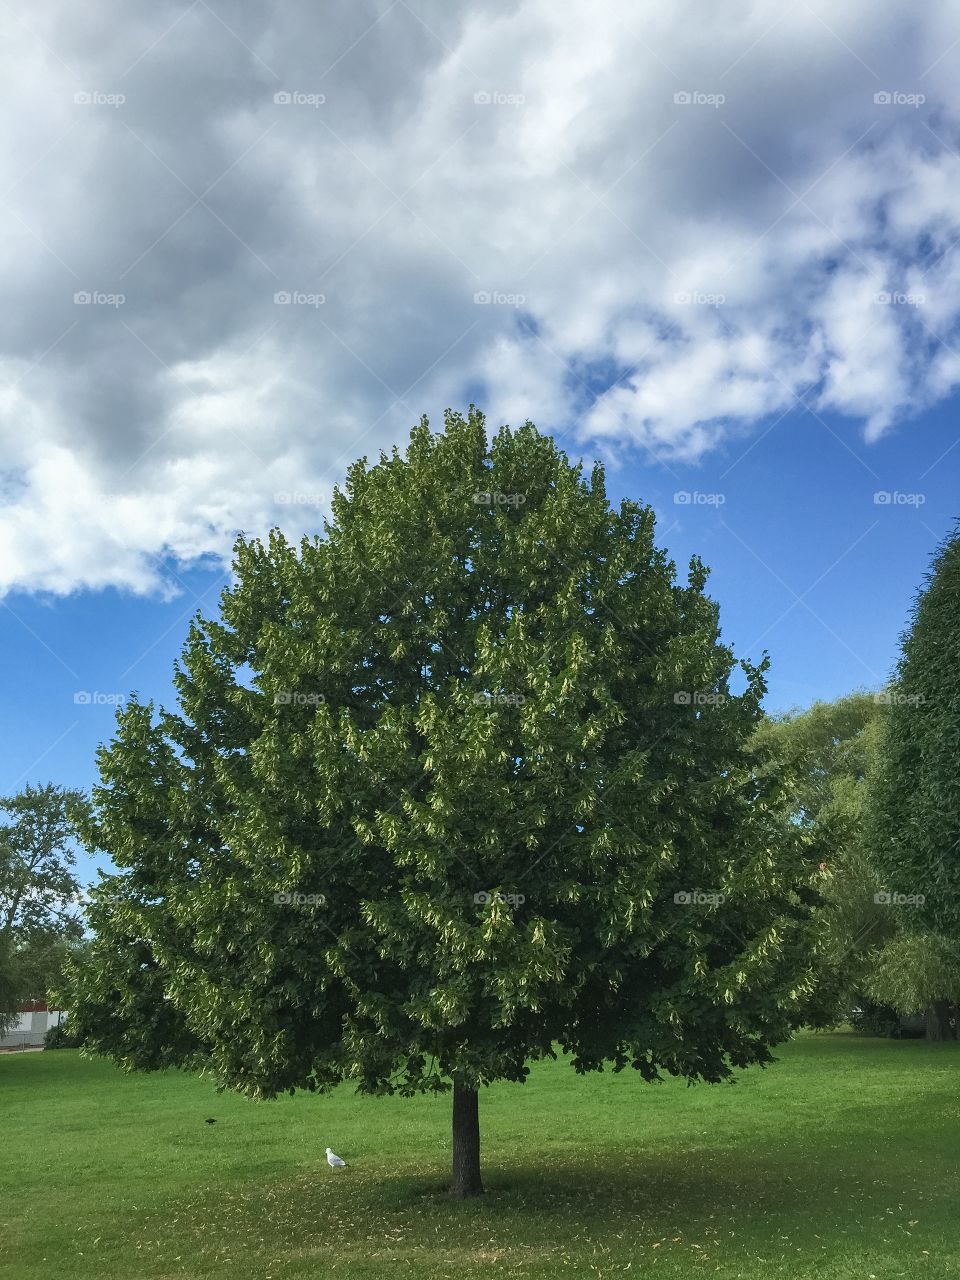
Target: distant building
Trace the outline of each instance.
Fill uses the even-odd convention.
[[[67,1019],[67,1012],[63,1010],[50,1010],[44,1002],[36,1001],[24,1005],[19,1009],[17,1019],[0,1039],[0,1050],[29,1048],[42,1046],[46,1032]]]

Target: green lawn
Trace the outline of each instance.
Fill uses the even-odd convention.
[[[806,1035],[784,1047],[772,1068],[745,1072],[735,1086],[645,1085],[630,1072],[582,1078],[560,1062],[536,1068],[526,1086],[500,1085],[480,1097],[487,1195],[481,1202],[451,1203],[441,1193],[448,1160],[448,1099],[369,1100],[348,1092],[259,1103],[217,1093],[211,1083],[179,1074],[128,1076],[69,1051],[0,1056],[0,1274],[18,1277],[328,1277],[616,1276],[652,1272],[661,1277],[823,1277],[828,1280],[960,1275],[960,1046]],[[351,1162],[350,1170],[335,1174],[324,1162],[327,1144]]]

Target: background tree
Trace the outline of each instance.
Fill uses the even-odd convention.
[[[749,746],[764,689],[763,668],[740,664],[719,638],[717,606],[704,594],[706,571],[695,558],[683,583],[654,539],[653,511],[628,500],[612,510],[599,466],[589,479],[530,424],[487,441],[482,415],[447,415],[445,434],[415,428],[406,453],[354,465],[323,535],[293,548],[275,531],[266,545],[241,540],[219,619],[195,619],[177,673],[178,713],[129,702],[101,762],[89,846],[109,851],[120,870],[94,892],[92,962],[76,971],[74,1024],[86,1040],[130,1068],[180,1064],[209,1070],[221,1084],[257,1097],[351,1080],[365,1093],[453,1090],[453,1194],[480,1193],[478,1087],[498,1079],[523,1081],[530,1061],[564,1051],[577,1071],[633,1067],[648,1081],[663,1072],[717,1082],[739,1067],[771,1061],[771,1047],[791,1032],[807,980],[808,868],[800,841],[775,821],[781,783],[758,773]]]
[[[939,549],[913,611],[889,700],[870,811],[871,845],[891,891],[924,898],[916,910],[927,927],[960,944],[960,536],[956,532]]]
[[[16,1006],[26,1000],[45,999],[46,990],[60,978],[67,944],[83,935],[78,903],[80,887],[74,872],[76,861],[72,846],[74,829],[71,814],[82,810],[86,802],[83,794],[49,784],[37,787],[29,786],[15,796],[0,799],[0,810],[10,819],[0,825],[0,1021],[5,1027],[15,1018]]]
[[[927,1039],[932,1040],[956,1039],[958,1035],[957,1010],[960,1005],[960,950],[953,941],[930,931],[911,931],[904,927],[875,952],[873,966],[866,983],[866,989],[871,996],[905,1015],[924,1010]]]
[[[17,947],[17,978],[21,1000],[40,1001],[50,999],[52,991],[60,986],[70,958],[76,956],[84,944],[80,934],[82,923],[78,921],[62,933],[49,933],[36,936]]]
[[[896,915],[875,899],[883,884],[865,843],[864,826],[869,774],[876,751],[883,708],[880,694],[856,692],[831,702],[817,701],[810,708],[763,720],[756,731],[755,746],[759,757],[783,778],[785,800],[784,821],[801,834],[811,858],[821,868],[817,884],[822,901],[816,916],[816,943],[812,950],[816,981],[804,1014],[809,1025],[824,1027],[846,1020],[865,991],[877,948],[896,931]]]
[[[4,1035],[17,1018],[17,1010],[20,1000],[20,987],[18,975],[14,962],[12,937],[0,934],[0,1036]]]
[[[784,820],[798,829],[822,871],[817,885],[823,901],[815,916],[815,986],[804,1015],[811,1026],[829,1026],[847,1020],[856,1006],[868,1009],[871,1026],[882,1022],[885,1013],[891,1033],[898,1029],[901,1016],[923,1014],[928,1039],[952,1038],[958,957],[956,945],[928,927],[914,902],[898,900],[866,834],[876,775],[883,757],[884,729],[890,708],[898,703],[891,689],[876,693],[858,692],[831,702],[815,702],[809,709],[762,721],[755,736],[755,748],[784,779],[787,804]]]

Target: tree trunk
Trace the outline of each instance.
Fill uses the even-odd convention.
[[[931,1041],[940,1041],[953,1039],[953,1032],[950,1021],[950,1003],[945,1000],[938,1000],[928,1005],[925,1011],[926,1038]]]
[[[453,1091],[452,1156],[452,1177],[450,1193],[453,1198],[468,1198],[483,1195],[480,1167],[480,1147],[478,1099],[477,1091],[465,1088],[455,1080]]]

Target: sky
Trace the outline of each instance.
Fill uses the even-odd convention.
[[[950,3],[674,3],[370,0],[322,9],[294,0],[281,4],[51,2],[6,13],[0,91],[6,99],[0,158],[0,258],[5,300],[0,330],[0,795],[39,780],[89,788],[117,703],[131,693],[169,702],[171,669],[194,610],[215,611],[236,531],[313,533],[348,463],[402,440],[419,417],[476,401],[492,426],[532,419],[575,457],[607,463],[610,493],[652,503],[661,541],[682,566],[695,551],[710,565],[725,637],[743,657],[771,653],[771,711],[884,684],[929,558],[960,512],[960,347],[960,12]]]

